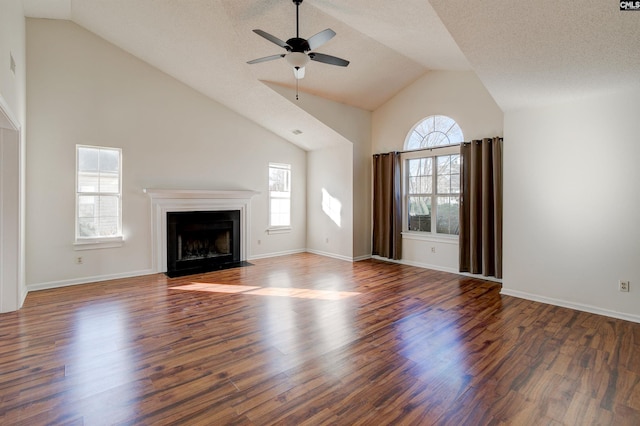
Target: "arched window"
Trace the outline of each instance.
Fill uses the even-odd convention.
[[[449,117],[438,115],[426,118],[415,125],[408,134],[404,146],[406,151],[403,155],[405,231],[435,234],[459,235],[460,175],[460,161],[459,146],[463,141],[463,132],[455,121]],[[435,150],[423,150],[427,148],[439,148]]]
[[[416,124],[409,133],[405,141],[405,150],[411,150],[441,146],[459,144],[463,142],[463,133],[456,121],[449,117],[440,115],[434,115],[426,118]]]

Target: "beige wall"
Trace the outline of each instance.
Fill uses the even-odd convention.
[[[388,152],[394,150],[402,150],[404,141],[409,131],[422,119],[432,115],[445,115],[455,119],[462,129],[466,140],[495,136],[502,136],[503,126],[503,113],[474,72],[438,71],[431,71],[400,92],[373,113],[373,125],[372,136],[374,153]]]
[[[308,220],[307,246],[309,251],[316,253],[349,260],[353,259],[353,205],[351,201],[353,197],[353,175],[352,171],[353,157],[353,147],[351,143],[346,142],[320,150],[316,150],[308,153],[308,184],[307,188]]]
[[[15,310],[21,306],[26,296],[24,239],[25,231],[24,219],[25,181],[25,141],[26,107],[25,23],[21,0],[3,0],[0,4],[0,222],[0,313]],[[15,65],[15,70],[11,70],[11,57]]]
[[[21,0],[1,0],[0,5],[0,96],[14,118],[23,126],[25,121],[25,49],[25,22]],[[10,69],[10,55],[13,56],[16,66],[15,75]]]
[[[23,195],[21,190],[20,149],[20,140],[18,131],[0,127],[0,279],[0,312],[7,312],[16,310],[21,306],[26,296],[26,289],[24,283],[22,227],[22,216],[21,199]],[[0,108],[0,117],[3,113]]]
[[[336,145],[322,150],[305,152],[77,26],[65,21],[28,20],[28,59],[25,55],[25,33],[20,0],[5,0],[0,3],[0,58],[13,54],[18,70],[16,77],[0,66],[0,101],[15,123],[28,123],[27,281],[34,288],[150,272],[150,205],[141,188],[247,189],[261,191],[252,208],[250,257],[309,250],[349,260],[370,254],[370,229],[371,153],[401,150],[408,131],[422,118],[435,114],[449,115],[459,123],[467,140],[503,134],[504,119],[505,247],[503,293],[639,321],[638,276],[640,196],[634,185],[640,180],[634,162],[640,155],[636,141],[640,128],[633,114],[640,109],[640,93],[612,95],[541,108],[502,113],[473,72],[429,72],[372,113],[304,95],[299,106],[336,131]],[[74,160],[76,143],[123,147],[124,157],[124,228],[127,240],[123,248],[75,252],[72,245],[74,232]],[[293,233],[267,235],[267,162],[291,162],[294,176]],[[404,240],[405,262],[444,270],[457,271],[457,242],[435,240]],[[322,189],[341,203],[339,226],[322,208]],[[617,292],[619,279],[631,281],[630,293]],[[15,141],[16,135],[4,132],[1,139]],[[82,266],[74,263],[77,254],[85,257]]]
[[[400,92],[373,113],[372,136],[372,153],[379,153],[393,151],[402,151],[407,134],[419,121],[431,115],[445,115],[451,117],[460,125],[466,140],[495,136],[502,136],[503,122],[503,114],[483,85],[473,72],[435,71],[428,73]],[[457,238],[427,237],[411,238],[407,236],[403,238],[403,262],[414,265],[453,272],[458,272],[458,245]]]
[[[308,153],[308,209],[307,246],[310,251],[351,260],[370,257],[371,250],[371,112],[304,93],[300,93],[299,100],[295,100],[295,95],[293,90],[274,85],[269,86],[336,132],[334,147]],[[334,195],[338,193],[340,197],[337,201],[341,202],[343,219],[339,227],[326,220],[327,216],[321,205],[322,188],[331,188]]]
[[[28,19],[27,23],[28,47],[28,115],[29,121],[27,179],[27,282],[32,289],[151,272],[150,203],[142,188],[252,190],[261,192],[252,200],[251,241],[248,257],[303,251],[306,245],[306,152],[70,22]],[[124,247],[74,252],[74,175],[76,143],[117,147],[123,150],[123,229],[126,240]],[[267,224],[268,162],[288,163],[292,165],[293,180],[292,233],[272,235],[266,233]],[[83,256],[83,265],[75,264],[75,257]]]

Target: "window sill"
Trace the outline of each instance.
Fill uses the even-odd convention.
[[[95,239],[77,240],[73,245],[76,251],[84,250],[88,250],[110,248],[116,248],[124,246],[124,239],[121,237],[113,237],[115,238]]]
[[[269,235],[274,234],[280,234],[289,233],[292,231],[292,227],[288,226],[290,227],[279,227],[269,228],[268,227],[267,232]]]
[[[458,235],[436,235],[429,233],[423,232],[409,231],[405,231],[401,233],[403,239],[434,242],[448,244],[453,244],[457,245],[459,243],[459,239]]]

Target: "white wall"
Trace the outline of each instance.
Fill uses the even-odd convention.
[[[350,258],[355,259],[368,258],[371,254],[371,141],[372,112],[304,93],[300,93],[299,100],[295,100],[294,90],[275,85],[268,85],[273,89],[337,132],[336,144],[351,144],[353,165],[347,165],[341,149],[326,150],[325,155],[315,155],[310,157],[310,171],[315,172],[309,174],[310,183],[309,194],[314,194],[321,190],[326,180],[333,186],[339,185],[352,187],[352,197],[340,200],[343,205],[351,205],[353,229],[339,228],[340,232],[352,232],[352,247],[339,247],[326,243],[325,229],[321,229],[314,226],[308,226],[308,246],[311,251],[327,253],[326,249],[337,248],[337,253],[351,253]],[[351,173],[351,179],[336,183],[334,171],[340,166],[340,177]],[[331,241],[347,241],[350,239],[336,236]],[[309,214],[319,213],[310,207]],[[347,191],[342,190],[343,197],[347,195]],[[309,202],[316,207],[313,199]],[[330,152],[334,153],[335,157],[331,158]],[[320,164],[311,164],[318,160]]]
[[[402,151],[406,136],[416,123],[431,115],[445,115],[454,119],[460,125],[466,141],[488,137],[503,135],[503,113],[477,77],[473,72],[431,71],[404,89],[373,113],[372,134],[372,144],[373,154],[394,151]],[[410,264],[453,272],[458,272],[458,244],[457,239],[438,238],[434,237],[417,239],[404,237],[402,248],[403,252],[402,261]]]
[[[505,115],[504,172],[504,268],[503,293],[628,319],[640,322],[640,199],[639,181],[640,138],[640,92],[636,91],[541,108],[510,112]],[[618,292],[618,281],[622,279],[631,281],[630,293]]]
[[[0,221],[0,313],[15,310],[21,306],[26,296],[24,239],[25,231],[24,221],[25,179],[24,173],[26,97],[25,22],[21,0],[3,0],[0,4]],[[15,69],[11,70],[11,57],[15,65]]]
[[[142,188],[249,190],[262,192],[252,200],[251,239],[248,257],[303,251],[306,245],[306,153],[302,150],[72,23],[66,21],[36,20],[28,19],[27,24],[28,81],[27,224],[27,282],[30,288],[40,288],[150,272],[151,265],[150,203]],[[86,144],[119,147],[123,148],[123,229],[126,241],[124,247],[74,252],[74,214],[75,144]],[[265,231],[268,224],[268,162],[290,163],[294,177],[292,233],[269,236]],[[80,265],[75,263],[76,256],[83,256],[84,262]]]

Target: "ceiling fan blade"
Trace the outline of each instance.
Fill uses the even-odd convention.
[[[334,31],[328,28],[314,35],[308,39],[308,43],[311,50],[315,50],[333,38],[336,34]]]
[[[294,75],[296,79],[300,79],[304,78],[305,72],[305,67],[297,68],[294,67],[293,69]]]
[[[249,64],[254,64],[269,61],[279,59],[285,56],[285,54],[280,54],[276,55],[273,55],[256,59],[246,62]]]
[[[349,61],[333,56],[320,53],[313,52],[308,54],[311,60],[328,64],[346,67],[349,63]]]
[[[253,32],[259,35],[277,45],[289,51],[291,50],[291,46],[290,46],[285,42],[274,36],[262,30],[258,29],[254,29]]]

